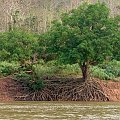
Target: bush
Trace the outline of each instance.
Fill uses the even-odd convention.
[[[32,66],[34,67],[33,68],[36,75],[40,78],[47,77],[45,76],[50,77],[58,73],[60,69],[56,66],[50,66],[37,64]]]
[[[54,60],[55,61],[50,61],[46,63],[42,62],[44,61],[39,62],[39,64],[33,65],[33,68],[34,70],[37,75],[38,76],[42,78],[43,77],[47,77],[56,76],[57,74],[57,76],[61,75],[59,76],[63,75],[61,76],[72,75],[76,75],[81,74],[81,71],[79,65],[77,64],[69,65],[71,64],[63,65],[59,64],[58,62]]]
[[[112,60],[114,61],[109,62],[107,67],[107,64],[105,67],[106,71],[111,73],[116,77],[120,76],[120,61]]]
[[[3,56],[1,57],[0,57],[0,61],[8,60],[11,61],[17,61],[24,60],[22,59],[28,60],[32,58],[34,53],[36,53],[37,49],[39,48],[38,45],[38,36],[34,35],[36,34],[28,33],[26,32],[21,30],[15,29],[15,30],[7,32],[1,33],[0,34],[0,56]]]
[[[22,82],[26,83],[31,80],[32,80],[32,76],[31,75],[24,72],[20,73],[19,73],[15,75],[15,80],[19,81],[19,82],[23,81]]]
[[[42,79],[38,79],[40,80],[37,80],[31,83],[29,83],[29,88],[34,91],[42,90],[44,87],[44,83]]]
[[[68,65],[63,65],[61,70],[60,74],[67,75],[80,75],[81,74],[81,70],[78,64],[72,64],[74,65],[66,64]]]
[[[0,74],[4,76],[10,75],[14,73],[19,71],[20,65],[19,63],[15,62],[10,62],[10,63],[6,61],[2,61],[4,62],[0,62]]]
[[[106,73],[112,73],[115,77],[119,77],[120,75],[120,61],[112,60],[114,61],[110,61],[110,62],[99,65],[100,68],[105,69]]]
[[[92,76],[95,77],[106,80],[114,79],[115,77],[112,73],[108,72],[104,69],[100,68],[97,66],[92,66],[91,68]]]
[[[91,71],[93,76],[96,77],[100,78],[101,79],[108,79],[106,80],[110,79],[114,79],[120,76],[120,61],[112,60],[114,61],[107,62],[106,64],[106,62],[97,66],[91,66]]]
[[[43,59],[39,59],[41,60],[38,60],[38,64],[42,65],[46,64],[45,63]]]
[[[33,71],[33,74],[28,74],[24,72],[20,73],[15,75],[15,80],[20,81],[18,82],[22,82],[28,86],[30,90],[35,91],[42,90],[40,89],[44,88],[44,83],[42,79],[40,77],[39,79],[37,75],[36,77],[36,75]]]

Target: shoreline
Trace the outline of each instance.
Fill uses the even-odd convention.
[[[43,92],[39,91],[34,94],[33,93],[29,95],[32,95],[33,95],[32,98],[29,96],[26,100],[24,97],[26,94],[26,97],[29,92],[29,90],[27,89],[23,89],[26,87],[24,86],[23,86],[19,83],[14,80],[10,77],[3,77],[5,78],[0,78],[0,102],[12,102],[17,101],[15,102],[26,101],[32,101],[30,102],[40,101],[44,102],[47,101],[66,102],[70,101],[77,102],[87,102],[83,100],[81,101],[78,99],[74,100],[76,99],[71,100],[71,98],[69,99],[63,98],[65,99],[60,99],[56,98],[56,100],[54,97],[53,101],[51,98],[50,100],[50,96],[46,96],[46,99],[48,100],[42,100],[37,98],[37,97],[33,99],[33,97],[34,96],[38,95],[40,98],[40,95],[44,93],[43,97],[44,96],[48,94],[49,92],[50,94],[50,90],[51,88],[54,92],[57,88],[57,86],[58,85],[54,85],[50,87],[48,84],[48,86],[44,88]],[[103,90],[103,91],[105,94],[109,99],[109,101],[96,100],[86,101],[89,102],[120,102],[120,82],[109,81],[105,81],[97,79],[94,80],[97,81]],[[81,83],[80,81],[79,84],[77,79],[76,81],[72,79],[74,82],[74,83],[69,82],[66,84],[65,82],[65,86],[66,85],[70,86],[71,84],[78,85],[78,86],[82,84]],[[59,96],[59,93],[53,93],[57,95],[58,94]],[[71,79],[67,80],[70,81],[71,81]],[[62,83],[61,86],[63,86]],[[67,90],[66,88],[67,92],[69,89]],[[54,87],[56,86],[56,88]],[[59,85],[58,87],[60,87]],[[48,89],[49,87],[49,91]]]

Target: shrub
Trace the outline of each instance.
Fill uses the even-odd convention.
[[[120,61],[112,60],[114,61],[111,61],[107,63],[105,63],[101,65],[99,65],[100,68],[105,69],[106,73],[111,73],[116,77],[120,76]]]
[[[4,76],[10,75],[14,73],[19,71],[20,65],[19,63],[15,62],[10,62],[10,63],[6,61],[2,61],[4,62],[0,62],[0,74]]]
[[[15,75],[15,80],[20,81],[18,82],[23,81],[25,83],[26,83],[31,80],[32,80],[32,76],[31,75],[24,72],[20,73],[19,73]]]
[[[92,76],[102,79],[107,80],[115,78],[115,76],[111,73],[105,71],[107,70],[97,67],[99,66],[92,66],[91,68]]]
[[[31,83],[29,83],[29,88],[34,91],[36,91],[40,90],[44,88],[44,83],[42,79],[38,79],[40,80],[37,80]]]
[[[34,53],[36,53],[36,52],[38,48],[38,43],[37,41],[38,37],[34,34],[28,32],[28,33],[22,30],[15,29],[15,30],[7,32],[1,33],[0,34],[0,56],[3,56],[1,57],[0,58],[1,61],[7,60],[12,61],[17,61],[24,60],[22,59],[28,60],[32,58]]]
[[[107,72],[110,72],[111,73],[116,77],[120,76],[120,61],[119,61],[114,60],[110,62],[109,61],[108,66],[105,67],[107,68],[105,68]]]
[[[50,77],[54,75],[59,72],[59,68],[56,66],[50,66],[37,64],[32,66],[34,67],[33,68],[36,75],[40,78],[47,77],[45,76]]]
[[[60,74],[67,75],[80,75],[81,74],[81,70],[78,64],[72,64],[74,65],[66,64],[68,65],[63,65],[61,70]]]
[[[38,64],[42,65],[46,64],[45,63],[43,59],[39,59],[41,60],[38,60]]]
[[[15,75],[15,80],[20,81],[18,82],[22,82],[28,86],[30,90],[35,91],[42,90],[40,89],[44,88],[44,83],[42,79],[40,78],[38,78],[38,75],[37,77],[35,73],[31,74],[28,74],[24,72],[20,73]]]
[[[57,62],[58,61],[52,60],[54,61],[50,61],[46,63],[42,62],[44,61],[40,62],[38,63],[40,64],[33,65],[34,72],[38,75],[36,76],[38,76],[42,78],[42,77],[46,77],[47,75],[47,77],[56,76],[57,74],[57,76],[61,75],[59,76],[63,75],[61,76],[72,75],[76,75],[81,74],[81,71],[79,65],[77,64],[69,65],[71,64],[62,65]]]

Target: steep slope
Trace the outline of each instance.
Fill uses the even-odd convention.
[[[12,78],[8,77],[6,78],[0,78],[0,101],[4,101],[5,102],[10,101],[14,101],[17,96],[23,96],[24,94],[25,92],[26,94],[26,90],[27,90],[25,86],[19,83],[15,82]]]
[[[0,101],[6,102],[9,101],[14,101],[18,100],[19,101],[32,101],[49,100],[47,101],[54,100],[68,100],[79,101],[78,96],[74,97],[74,96],[76,93],[81,94],[79,87],[80,86],[82,85],[82,81],[79,80],[81,79],[75,78],[52,78],[48,80],[46,80],[46,86],[42,91],[30,92],[28,88],[24,85],[15,81],[11,78],[9,77],[5,77],[7,78],[0,78]],[[120,82],[107,81],[97,80],[95,78],[95,82],[96,81],[99,83],[100,87],[109,100],[110,101],[120,101]],[[102,100],[97,98],[95,99],[91,99],[91,101],[104,101],[104,99]],[[68,96],[66,98],[65,95],[62,99],[62,97],[65,93],[67,95],[68,92]],[[63,94],[62,93],[63,91]]]
[[[120,101],[120,82],[106,81],[99,81],[100,85],[102,86],[103,90],[108,97],[109,97],[110,101]]]

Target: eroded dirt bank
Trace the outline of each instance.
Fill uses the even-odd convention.
[[[28,89],[25,89],[25,86],[15,81],[10,77],[5,77],[7,78],[0,78],[0,101],[5,101],[3,102],[11,101],[15,101],[16,96],[22,96],[26,93]]]
[[[27,101],[28,100],[32,101],[33,100],[74,100],[78,101],[82,99],[84,102],[84,99],[80,98],[79,94],[84,94],[81,96],[86,96],[86,94],[81,93],[82,83],[84,83],[77,78],[54,78],[53,80],[53,78],[45,80],[46,86],[42,91],[38,91],[33,93],[34,92],[30,92],[28,87],[21,83],[19,83],[15,81],[11,78],[9,77],[5,77],[7,78],[1,78],[0,81],[0,101],[8,101],[23,100]],[[87,99],[86,97],[85,102],[86,100],[95,101],[108,101],[106,100],[113,101],[120,101],[120,82],[106,81],[98,80],[94,80],[97,81],[100,87],[100,88],[103,92],[103,95],[102,92],[96,97],[92,99]],[[103,98],[105,94],[106,98],[104,99],[99,99],[100,96],[103,96]],[[92,89],[91,84],[89,84],[88,87],[90,87],[90,89]],[[93,91],[98,91],[100,90],[95,88]],[[93,92],[93,94],[97,94],[97,92]],[[88,89],[87,88],[83,90],[85,91]],[[88,98],[90,94],[88,94]],[[63,96],[65,97],[62,97]]]
[[[106,81],[98,81],[100,84],[104,92],[108,97],[110,101],[119,101],[120,103],[120,82]]]

